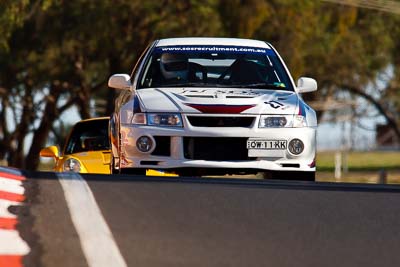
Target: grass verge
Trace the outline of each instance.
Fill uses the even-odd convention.
[[[347,165],[347,169],[350,171],[362,172],[363,171],[381,171],[379,170],[393,171],[400,170],[400,151],[374,151],[370,152],[341,152],[342,164],[343,168]],[[326,152],[317,152],[317,171],[325,172],[326,171],[330,172],[334,171],[335,167],[335,156],[337,152],[330,151]]]

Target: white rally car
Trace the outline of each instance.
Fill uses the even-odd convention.
[[[143,173],[147,168],[174,172],[180,175],[247,174],[261,173],[265,177],[277,177],[287,179],[315,180],[316,131],[317,123],[315,111],[304,102],[299,94],[317,90],[317,82],[312,78],[300,77],[296,86],[282,59],[270,43],[254,40],[226,38],[173,38],[158,40],[149,45],[137,63],[131,75],[123,74],[116,74],[110,77],[108,85],[121,90],[116,100],[115,111],[111,117],[110,126],[112,149],[111,173]]]

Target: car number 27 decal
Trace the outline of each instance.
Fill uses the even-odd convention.
[[[281,103],[276,101],[267,101],[269,102],[264,102],[265,104],[269,104],[272,108],[277,109],[284,106],[285,105]]]

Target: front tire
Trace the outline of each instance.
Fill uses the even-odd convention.
[[[294,177],[296,180],[307,181],[315,181],[315,172],[296,172],[294,173]]]
[[[115,163],[115,159],[112,155],[111,157],[110,170],[111,175],[112,174],[120,174],[120,170],[114,167],[116,166]]]
[[[289,180],[310,181],[315,181],[315,172],[313,171],[309,172],[309,171],[300,172],[300,171],[295,172],[291,171],[280,171],[282,172],[276,171],[267,171],[263,172],[259,172],[257,176],[262,178],[263,179],[284,180]]]
[[[119,173],[122,174],[135,175],[142,176],[146,176],[146,169],[142,168],[120,168]]]

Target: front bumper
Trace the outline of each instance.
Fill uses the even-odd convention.
[[[256,170],[261,171],[265,170],[278,171],[315,171],[316,129],[312,127],[294,128],[261,128],[221,127],[197,127],[173,128],[130,125],[120,125],[121,146],[119,152],[113,156],[119,159],[119,165],[120,169],[131,168],[162,169],[197,168],[210,169],[231,169],[227,173],[237,170]],[[280,150],[253,150],[250,154],[246,147],[247,138],[258,138],[268,140],[284,140],[288,143],[293,139],[300,139],[304,144],[304,151],[298,155],[293,155],[288,149]],[[142,136],[149,136],[154,142],[155,146],[147,153],[140,152],[136,146],[136,140]]]

